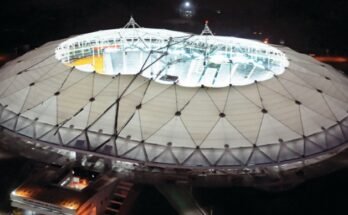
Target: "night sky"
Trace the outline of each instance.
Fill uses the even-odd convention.
[[[269,37],[270,43],[278,44],[282,39],[287,46],[301,52],[310,53],[340,55],[348,55],[348,0],[189,0],[193,17],[187,18],[180,12],[186,0],[48,0],[1,0],[0,12],[1,20],[1,34],[0,53],[10,53],[28,48],[34,48],[46,42],[67,37],[73,35],[106,29],[123,27],[131,14],[141,26],[146,27],[164,28],[196,33],[200,33],[205,20],[209,20],[209,24],[214,33],[218,35],[227,35],[262,40]]]

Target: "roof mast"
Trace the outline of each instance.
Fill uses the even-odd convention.
[[[130,16],[130,19],[124,27],[125,28],[140,28],[141,26],[136,22],[132,16]]]
[[[208,25],[208,20],[206,20],[205,23],[204,29],[202,31],[200,35],[202,35],[213,36],[213,32],[211,30]]]

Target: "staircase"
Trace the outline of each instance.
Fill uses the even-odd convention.
[[[109,201],[109,205],[107,207],[105,211],[105,215],[118,215],[125,214],[123,211],[123,205],[133,187],[133,184],[129,182],[123,181],[119,181],[116,185],[113,192],[112,191],[111,197]]]

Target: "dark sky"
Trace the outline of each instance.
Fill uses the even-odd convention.
[[[179,11],[180,7],[185,0],[58,0],[1,0],[0,6],[1,26],[0,30],[2,40],[0,44],[0,52],[12,52],[17,47],[21,48],[26,44],[35,47],[45,42],[66,37],[72,35],[105,29],[116,28],[123,26],[132,14],[138,23],[144,27],[152,27],[172,29],[190,32],[199,33],[203,27],[204,20],[209,20],[209,24],[214,33],[221,35],[227,35],[258,39],[268,37],[271,43],[278,44],[280,40],[284,40],[286,45],[303,52],[325,53],[327,48],[331,54],[341,54],[348,55],[348,0],[190,0],[195,15],[191,18],[186,18],[180,15]],[[254,31],[264,33],[261,35],[253,35]]]

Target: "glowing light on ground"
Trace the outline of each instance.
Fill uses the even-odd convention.
[[[314,58],[322,62],[326,62],[339,63],[347,63],[348,61],[348,57],[338,56],[314,56]]]

